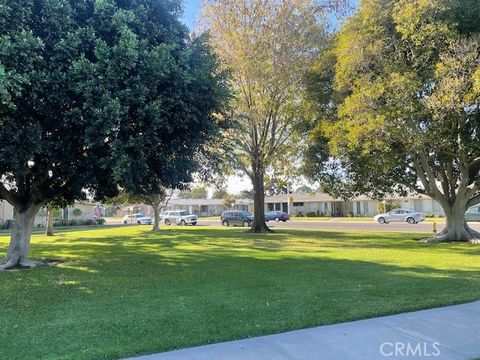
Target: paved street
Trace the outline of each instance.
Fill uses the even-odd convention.
[[[279,228],[311,229],[322,230],[351,230],[397,232],[432,232],[432,222],[425,222],[413,225],[405,223],[396,223],[384,224],[382,225],[372,221],[337,221],[329,220],[327,221],[289,221],[285,223],[281,222],[277,223],[273,221],[267,223],[272,229]],[[200,218],[197,226],[220,226],[220,220],[203,220]],[[473,222],[468,225],[480,232],[480,222]],[[119,220],[109,220],[107,225],[120,225],[123,223]],[[437,222],[437,230],[440,231],[444,228],[445,224],[442,222]]]
[[[358,222],[348,221],[290,221],[285,223],[268,222],[268,226],[272,228],[293,228],[302,229],[333,230],[357,230],[370,231],[419,232],[432,232],[432,222],[425,222],[413,225],[405,223],[396,223],[384,224],[382,225],[372,221],[356,221]],[[207,220],[202,220],[200,217],[199,221],[199,225],[219,226],[221,221]],[[480,231],[480,223],[470,223],[470,226],[479,231]],[[444,228],[445,224],[440,222],[437,225],[437,230],[439,231]]]
[[[457,360],[469,359],[480,356],[480,301],[467,304],[445,307],[339,324],[294,331],[284,333],[198,347],[136,358],[136,360],[307,360],[347,359],[351,360],[378,359],[414,359],[431,358],[443,360]]]

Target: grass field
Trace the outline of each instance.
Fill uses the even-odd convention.
[[[148,231],[150,227],[139,226],[92,230],[65,231],[52,238],[35,235],[32,242],[32,258],[61,258],[68,261],[58,266],[0,273],[0,348],[3,359],[112,359],[277,332],[475,300],[480,298],[480,247],[464,244],[425,244],[417,242],[422,234],[284,230],[268,235],[247,235],[242,228],[174,227],[155,234]],[[7,236],[0,236],[0,252],[5,252],[8,241]]]

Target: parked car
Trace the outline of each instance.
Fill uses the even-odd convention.
[[[223,226],[239,226],[250,227],[252,222],[254,219],[253,215],[250,212],[246,211],[229,211],[222,213],[222,214],[220,219]]]
[[[387,224],[391,222],[406,222],[410,224],[416,224],[425,220],[425,217],[423,213],[413,212],[409,210],[403,209],[394,209],[389,212],[383,214],[379,214],[374,217],[374,221],[375,221],[381,224]]]
[[[475,221],[480,221],[480,205],[476,205],[478,206],[474,206],[468,209],[465,215],[465,221],[470,221],[468,222]]]
[[[265,213],[265,219],[267,222],[271,220],[275,220],[277,222],[281,221],[283,222],[287,222],[285,221],[290,220],[290,215],[287,214],[287,213],[280,211],[270,211]]]
[[[153,222],[152,218],[141,213],[135,213],[137,214],[132,214],[124,216],[123,221],[124,224],[135,224],[135,223],[140,225],[142,224],[146,224],[151,225]]]
[[[188,224],[195,225],[196,225],[198,221],[198,217],[195,215],[187,211],[183,210],[181,211],[168,211],[164,213],[163,217],[165,225],[169,225],[174,224],[181,225],[183,226]]]

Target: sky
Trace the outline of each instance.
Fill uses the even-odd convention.
[[[183,0],[185,5],[184,15],[183,18],[183,22],[192,30],[195,28],[198,23],[198,17],[200,13],[201,6],[200,1],[202,0]]]
[[[195,29],[198,24],[198,16],[200,15],[201,7],[201,0],[184,0],[184,7],[185,5],[184,14],[182,20],[189,28],[191,30]],[[252,185],[249,179],[245,177],[233,176],[228,177],[226,186],[229,193],[237,194],[243,190],[248,190],[252,188]]]

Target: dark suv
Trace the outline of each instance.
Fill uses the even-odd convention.
[[[225,211],[221,216],[221,222],[223,226],[237,225],[238,226],[250,227],[253,220],[254,219],[252,214],[246,211]]]

